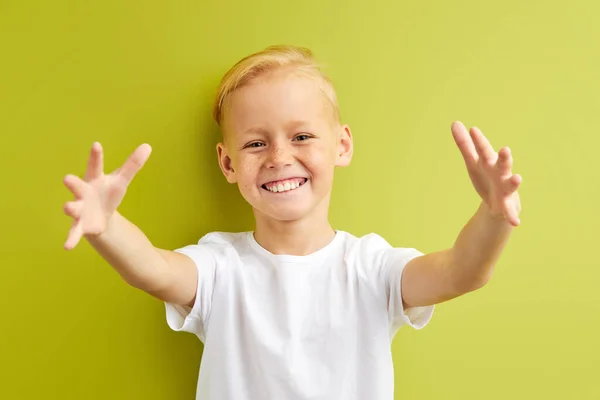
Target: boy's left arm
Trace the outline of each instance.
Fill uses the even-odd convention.
[[[513,161],[509,147],[504,147],[497,153],[479,129],[474,127],[468,132],[462,123],[456,121],[452,126],[453,137],[463,157],[471,180],[482,201],[478,209],[459,234],[452,248],[424,255],[413,259],[406,266],[403,272],[401,289],[404,308],[432,305],[446,301],[484,286],[491,277],[496,263],[508,241],[513,228],[520,225],[519,214],[521,210],[520,200],[517,192],[522,180],[520,175],[511,173]]]

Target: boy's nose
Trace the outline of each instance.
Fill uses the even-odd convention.
[[[284,146],[272,146],[267,162],[269,168],[274,168],[289,165],[291,165],[293,161],[293,157],[292,153],[289,149]]]

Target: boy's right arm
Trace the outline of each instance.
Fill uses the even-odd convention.
[[[111,174],[105,175],[103,171],[103,151],[100,143],[94,143],[83,179],[70,174],[64,178],[64,183],[75,196],[75,200],[67,202],[64,206],[64,212],[74,220],[64,247],[68,250],[74,248],[83,236],[92,246],[117,272],[130,285],[142,290],[163,301],[193,307],[197,285],[197,271],[195,263],[187,256],[176,252],[156,248],[139,228],[120,214],[117,210],[131,181],[147,160],[151,151],[150,146],[145,144],[138,147],[122,166]]]
[[[109,220],[105,231],[97,235],[86,235],[86,239],[97,252],[104,258],[129,285],[144,291],[163,301],[192,307],[195,299],[197,284],[197,271],[195,263],[188,256],[175,252],[158,248],[152,245],[148,238],[137,226],[115,211]]]

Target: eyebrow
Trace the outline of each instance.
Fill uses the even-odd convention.
[[[253,127],[241,132],[242,135],[253,134],[253,133],[262,134],[267,133],[267,130],[261,127]]]
[[[296,129],[300,127],[303,127],[308,125],[308,123],[307,121],[299,120],[291,120],[286,126],[286,128],[291,129]]]
[[[308,122],[301,120],[292,120],[286,124],[286,129],[290,130],[297,129],[300,127],[308,126]],[[264,134],[268,133],[268,130],[262,127],[258,126],[254,127],[252,127],[242,132],[242,135],[255,133],[256,134]]]

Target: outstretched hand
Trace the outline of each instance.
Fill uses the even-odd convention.
[[[454,139],[463,157],[470,177],[475,189],[494,217],[503,218],[514,226],[518,226],[520,222],[519,215],[521,208],[519,196],[517,191],[522,181],[521,175],[512,173],[513,158],[509,147],[502,147],[497,154],[489,141],[478,128],[473,127],[468,131],[461,122],[455,121],[451,127]]]
[[[75,247],[83,235],[96,235],[105,231],[109,220],[122,201],[129,185],[137,173],[143,166],[149,157],[152,149],[148,144],[142,144],[134,151],[120,168],[107,175],[103,171],[103,149],[99,142],[95,142],[92,147],[86,170],[83,179],[71,174],[66,175],[63,181],[65,185],[75,196],[75,200],[64,203],[64,213],[74,219],[64,246],[65,249],[69,250]]]

